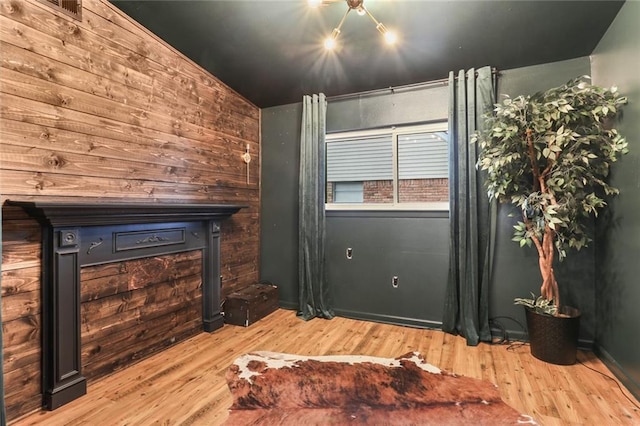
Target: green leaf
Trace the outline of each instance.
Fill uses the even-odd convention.
[[[628,144],[615,128],[604,128],[602,120],[605,116],[613,117],[627,100],[613,91],[592,85],[587,77],[580,77],[560,86],[534,95],[503,99],[486,118],[486,122],[476,140],[480,147],[478,167],[484,171],[488,196],[503,203],[509,203],[517,208],[524,221],[514,225],[512,240],[522,246],[533,246],[533,238],[543,238],[546,226],[552,228],[555,238],[552,242],[560,260],[565,258],[569,248],[581,248],[590,242],[587,233],[589,223],[584,220],[605,206],[605,200],[594,195],[613,196],[619,191],[607,184],[607,180],[612,165],[620,156],[628,151]],[[526,137],[527,131],[533,132],[534,165],[531,164]],[[542,188],[533,176],[533,167],[538,169],[546,183]]]

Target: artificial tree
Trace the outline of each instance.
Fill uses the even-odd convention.
[[[511,203],[520,209],[523,218],[515,226],[513,241],[518,242],[521,247],[534,245],[537,250],[542,281],[538,300],[516,299],[516,302],[542,307],[546,313],[558,314],[560,305],[560,295],[553,267],[556,250],[560,261],[565,258],[569,248],[581,249],[591,241],[587,233],[588,218],[605,205],[604,197],[617,194],[618,190],[607,184],[606,180],[612,163],[616,161],[619,155],[627,152],[627,142],[612,126],[621,106],[626,103],[626,98],[619,95],[616,88],[604,88],[591,84],[588,76],[583,76],[558,87],[530,96],[506,97],[487,118],[482,131],[476,134],[475,139],[481,148],[478,164],[481,169],[486,171],[486,185],[489,197],[504,203]]]

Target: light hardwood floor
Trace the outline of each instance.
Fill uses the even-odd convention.
[[[218,425],[225,421],[232,401],[224,377],[225,371],[236,357],[249,351],[264,350],[310,355],[357,354],[386,357],[393,357],[412,351],[422,352],[431,364],[458,374],[487,380],[498,385],[503,400],[517,410],[532,415],[541,425],[640,425],[640,404],[630,396],[635,405],[623,396],[615,381],[610,380],[578,363],[571,366],[556,366],[539,361],[530,355],[528,345],[509,349],[506,345],[481,344],[476,347],[467,347],[463,338],[434,331],[338,318],[330,320],[315,319],[307,322],[298,319],[293,311],[279,310],[247,328],[228,325],[212,334],[202,333],[154,356],[90,385],[86,395],[52,412],[40,412],[18,420],[14,425]],[[609,376],[611,372],[591,353],[580,352],[579,359],[582,363]]]

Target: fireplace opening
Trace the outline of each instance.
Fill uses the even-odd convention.
[[[81,354],[83,375],[89,383],[115,372],[202,331],[202,250],[83,267],[80,272],[81,296]]]

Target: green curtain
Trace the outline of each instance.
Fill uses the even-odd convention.
[[[482,126],[484,113],[492,110],[495,100],[495,78],[490,67],[484,67],[477,70],[459,71],[457,79],[451,71],[449,77],[449,147],[450,251],[450,263],[443,318],[443,331],[464,336],[468,345],[476,345],[481,341],[490,341],[488,296],[495,235],[496,209],[495,203],[490,204],[484,188],[483,175],[476,170],[479,146],[470,142],[474,132]]]
[[[316,317],[331,318],[335,315],[328,305],[328,287],[324,278],[325,214],[325,143],[327,102],[324,94],[303,97],[303,105],[300,147],[299,196],[299,306],[298,315],[306,320]]]

